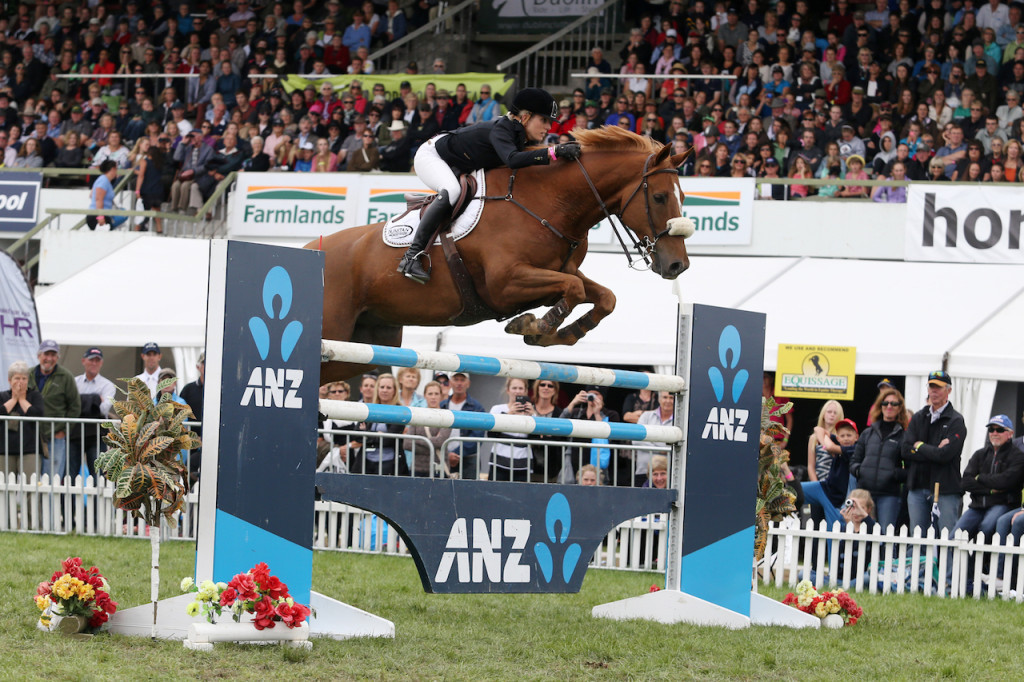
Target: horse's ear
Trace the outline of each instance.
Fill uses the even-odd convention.
[[[660,150],[657,154],[653,163],[653,166],[658,166],[662,164],[671,154],[673,147],[669,144],[665,144]]]
[[[672,155],[670,159],[670,165],[677,168],[682,165],[688,155],[688,152],[685,152],[681,154]]]

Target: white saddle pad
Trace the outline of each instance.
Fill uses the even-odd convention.
[[[409,247],[420,220],[419,209],[400,216],[395,216],[389,219],[383,227],[382,232],[383,242],[389,246],[404,249]],[[478,223],[483,209],[484,201],[479,198],[485,195],[485,173],[482,169],[473,173],[477,186],[477,192],[464,210],[456,219],[451,228],[453,239],[458,240],[468,235]],[[433,243],[440,244],[439,238]]]

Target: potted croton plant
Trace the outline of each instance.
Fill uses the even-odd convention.
[[[140,378],[121,379],[127,383],[126,400],[113,402],[113,409],[121,421],[103,424],[108,431],[105,439],[109,448],[97,458],[97,467],[107,479],[115,483],[115,503],[118,508],[131,512],[133,518],[141,518],[148,525],[152,551],[151,572],[151,596],[154,617],[152,635],[155,639],[159,580],[160,527],[163,518],[169,519],[183,507],[187,490],[188,471],[179,457],[182,452],[200,447],[200,439],[183,425],[186,420],[193,417],[190,407],[172,400],[171,394],[159,392],[173,383],[173,378],[162,380],[158,386],[159,400],[154,404],[148,387]]]

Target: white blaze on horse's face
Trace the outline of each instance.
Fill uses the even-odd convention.
[[[695,223],[687,217],[682,216],[677,218],[672,218],[667,221],[668,234],[671,236],[681,236],[685,239],[693,235],[695,231]],[[678,179],[673,187],[673,192],[677,205],[677,209],[680,214],[682,213],[682,196],[679,185]]]

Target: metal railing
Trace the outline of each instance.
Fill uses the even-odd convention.
[[[617,32],[622,24],[620,15],[625,5],[618,0],[610,0],[572,22],[557,32],[514,57],[498,64],[496,69],[515,77],[518,83],[541,87],[558,92],[568,90],[570,83],[568,74],[578,71],[585,71],[590,51],[596,45],[600,45],[608,55],[616,51],[614,41],[618,40]]]
[[[373,62],[375,71],[383,73],[395,73],[403,71],[407,62],[414,60],[420,62],[439,57],[445,59],[449,72],[453,73],[465,70],[468,65],[468,48],[474,32],[474,16],[478,0],[464,0],[452,7],[448,2],[440,3],[437,17],[423,26],[385,47],[370,54],[369,59]]]

